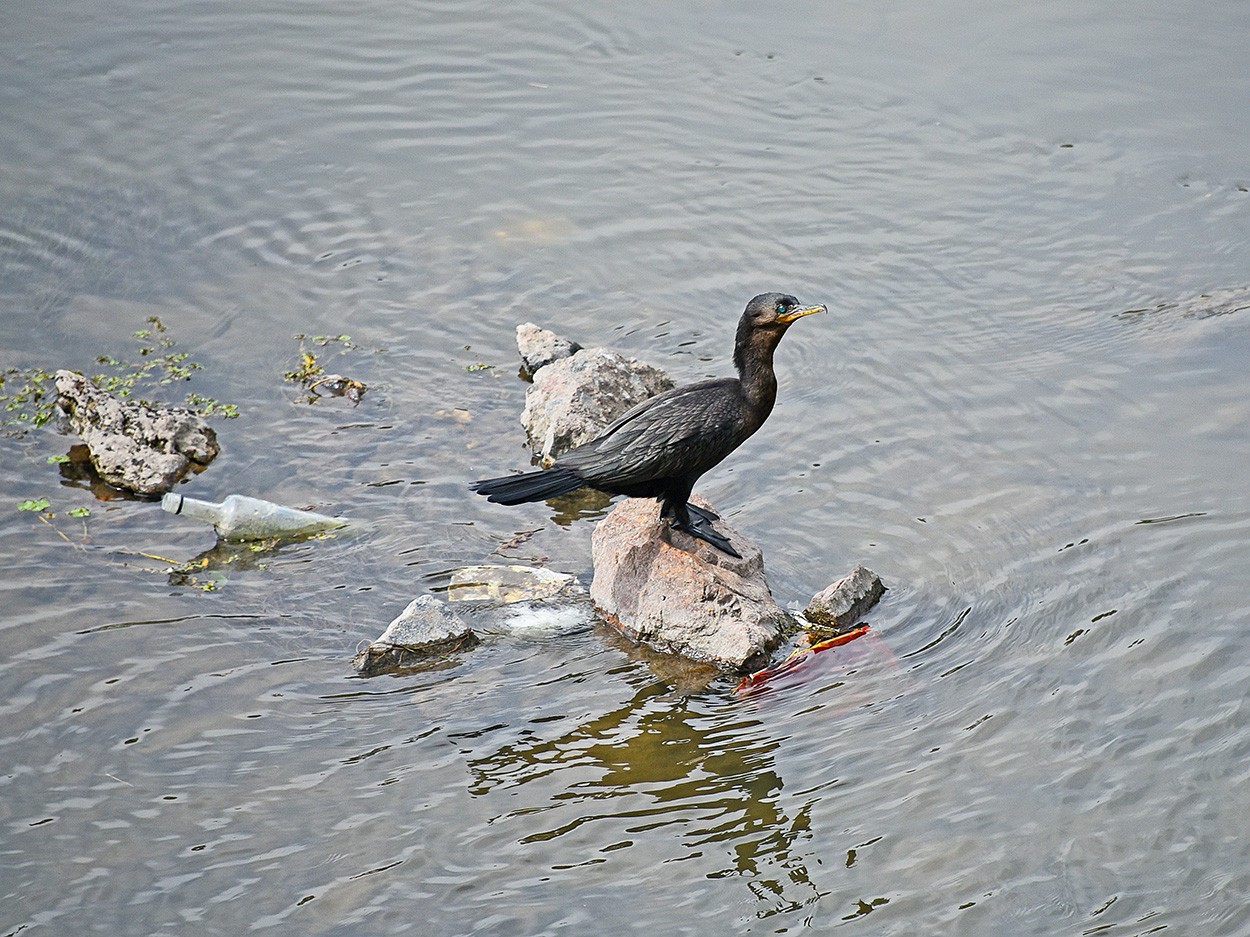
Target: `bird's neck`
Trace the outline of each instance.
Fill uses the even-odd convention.
[[[758,419],[757,426],[762,423],[772,410],[776,399],[777,383],[773,368],[773,353],[775,344],[751,343],[734,355],[744,398],[750,405],[753,416]]]

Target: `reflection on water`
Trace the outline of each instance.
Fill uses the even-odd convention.
[[[725,2],[635,11],[534,3],[328,7],[142,2],[128,10],[72,2],[11,15],[0,39],[5,136],[0,144],[0,365],[85,370],[157,315],[201,365],[195,390],[239,405],[240,418],[217,424],[223,455],[191,484],[208,499],[239,492],[372,521],[367,533],[255,551],[214,547],[215,536],[96,486],[69,439],[47,428],[0,445],[3,503],[48,497],[56,519],[0,509],[0,751],[0,934],[291,932],[300,934],[821,933],[838,928],[874,934],[1250,934],[1250,712],[1244,555],[1250,539],[1245,139],[1245,5],[1219,0],[1195,12],[1153,1],[1129,18],[1078,4],[818,5],[779,15]],[[641,358],[686,381],[727,373],[733,325],[746,297],[781,288],[832,310],[779,354],[779,406],[759,435],[703,481],[705,494],[763,546],[777,601],[794,607],[862,560],[890,586],[865,638],[819,655],[745,700],[719,675],[635,648],[583,614],[483,621],[480,646],[438,669],[361,681],[348,662],[414,595],[445,586],[453,569],[507,559],[590,578],[590,531],[609,503],[595,495],[501,511],[468,493],[467,481],[527,465],[513,328],[525,320]],[[358,402],[299,402],[288,379],[303,336],[344,336],[342,371],[370,388]],[[197,559],[172,578],[163,557]]]
[[[505,834],[514,826],[519,846],[547,843],[567,836],[603,844],[578,865],[609,864],[617,851],[633,847],[640,837],[662,830],[669,843],[664,864],[698,859],[708,879],[742,877],[748,890],[763,903],[763,916],[811,903],[822,894],[809,875],[802,842],[810,839],[810,804],[802,804],[789,816],[780,793],[785,785],[772,756],[780,743],[754,719],[710,719],[690,702],[671,698],[662,685],[650,684],[617,708],[554,735],[536,727],[485,757],[469,759],[473,795],[512,795],[557,773],[564,777],[563,789],[547,790],[545,802],[532,797],[522,806],[490,820]],[[558,872],[574,866],[555,864],[551,869]]]

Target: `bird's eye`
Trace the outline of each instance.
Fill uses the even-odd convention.
[[[790,304],[785,302],[777,303],[777,313],[784,314],[788,312],[790,308]]]

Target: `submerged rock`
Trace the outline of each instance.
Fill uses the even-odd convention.
[[[815,595],[804,610],[804,617],[813,624],[837,630],[843,630],[855,624],[859,617],[875,604],[886,590],[878,575],[859,563],[849,574]]]
[[[61,409],[68,415],[70,425],[87,446],[94,469],[109,485],[143,495],[159,495],[168,492],[194,466],[205,466],[217,456],[219,449],[214,431],[195,413],[181,406],[155,407],[118,398],[98,388],[83,375],[66,370],[56,372],[55,384]]]
[[[503,604],[549,599],[567,591],[582,591],[575,577],[546,569],[515,565],[479,565],[460,568],[452,573],[448,588],[448,600],[464,602],[492,602]]]
[[[534,382],[527,390],[525,407],[521,419],[534,454],[547,466],[560,454],[595,437],[610,423],[634,405],[675,385],[664,371],[615,352],[597,348],[579,351],[571,356],[543,367],[535,376]]]
[[[516,327],[516,338],[524,372],[530,376],[548,364],[571,356],[583,348],[579,344],[540,327],[532,323],[524,323]]]
[[[620,503],[596,528],[592,536],[594,575],[590,594],[599,612],[625,635],[656,650],[678,654],[728,670],[738,670],[775,647],[792,619],[773,599],[764,575],[762,551],[722,520],[716,522],[717,529],[728,537],[743,557],[735,559],[704,542],[671,530],[660,518],[656,500],[630,498]],[[692,502],[711,511],[709,503],[695,495]]]
[[[421,665],[437,655],[470,647],[476,644],[476,638],[469,626],[452,611],[446,603],[430,595],[422,595],[412,601],[375,641],[359,652],[353,660],[353,667],[364,677]]]

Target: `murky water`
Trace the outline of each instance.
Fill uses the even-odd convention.
[[[1193,8],[1151,1],[1116,12],[1078,3],[747,4],[369,3],[70,3],[9,11],[0,34],[0,366],[95,368],[96,354],[125,354],[151,314],[204,366],[187,387],[239,405],[241,418],[217,423],[224,454],[182,490],[206,498],[238,491],[378,522],[375,533],[212,560],[203,577],[171,581],[159,556],[185,561],[213,547],[212,533],[138,501],[102,501],[53,463],[74,441],[48,429],[0,444],[0,658],[0,934],[768,934],[834,930],[880,935],[1250,934],[1250,494],[1249,7],[1229,0]],[[796,325],[779,351],[780,403],[767,427],[700,488],[764,549],[777,597],[799,603],[862,559],[890,585],[868,639],[827,655],[771,692],[740,701],[726,680],[697,691],[589,622],[497,628],[451,667],[399,678],[353,679],[349,658],[416,595],[531,529],[505,556],[587,576],[592,518],[554,520],[543,504],[504,510],[466,492],[466,481],[526,465],[512,327],[525,319],[662,364],[681,381],[727,371],[731,329],[747,297],[782,288],[832,311]],[[317,353],[371,388],[363,403],[306,403],[281,374],[299,364],[296,334],[352,336]],[[37,496],[52,501],[52,526],[14,506]]]

